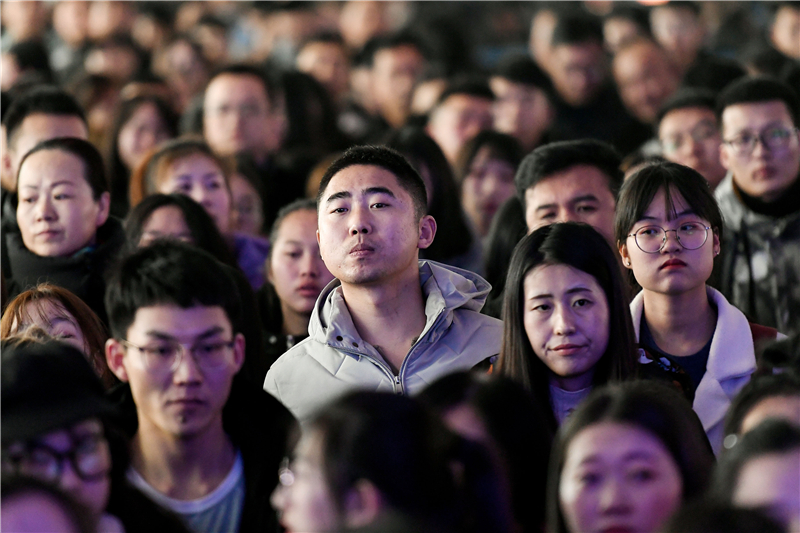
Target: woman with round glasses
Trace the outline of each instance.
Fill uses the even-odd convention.
[[[642,290],[630,304],[636,336],[644,354],[640,360],[645,374],[666,375],[682,389],[700,418],[715,452],[719,451],[722,442],[724,418],[733,397],[746,384],[756,367],[754,342],[778,335],[775,330],[753,324],[720,293],[706,284],[713,271],[715,258],[719,255],[723,221],[719,208],[705,179],[693,169],[674,163],[665,162],[645,167],[626,181],[621,190],[616,210],[615,231],[619,250],[625,267],[631,270]]]

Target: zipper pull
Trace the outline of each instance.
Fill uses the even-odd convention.
[[[403,395],[403,390],[401,382],[400,377],[399,375],[395,375],[394,378],[395,381],[394,392],[399,395]]]

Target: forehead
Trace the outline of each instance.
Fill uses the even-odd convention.
[[[612,460],[635,454],[643,454],[650,457],[671,458],[666,448],[656,436],[645,430],[633,424],[610,422],[601,422],[589,426],[579,431],[569,444],[566,456],[566,464],[576,466],[581,461],[590,457],[599,457]]]
[[[564,63],[589,61],[590,62],[598,61],[600,57],[603,53],[603,49],[600,43],[592,42],[585,42],[587,43],[567,44],[556,45],[552,50],[553,59]]]
[[[669,130],[690,129],[697,123],[705,120],[709,120],[716,124],[715,112],[707,107],[693,106],[674,109],[665,114],[659,126],[659,131]]]
[[[722,114],[722,126],[724,131],[737,131],[743,129],[757,129],[773,122],[779,122],[787,124],[794,124],[791,114],[786,103],[781,100],[771,100],[760,102],[744,102],[731,105],[725,108]]]
[[[384,48],[375,53],[374,62],[377,67],[378,63],[389,65],[398,62],[421,62],[423,58],[417,47],[411,44],[402,44],[402,45],[390,48]]]
[[[365,189],[373,187],[385,187],[398,197],[402,195],[410,196],[401,186],[396,176],[388,170],[374,165],[352,165],[341,170],[334,175],[329,182],[322,197],[323,202],[331,195],[340,192],[348,192],[355,196],[361,194]]]
[[[86,177],[86,169],[84,161],[76,155],[57,149],[45,149],[32,154],[26,158],[19,170],[18,182],[21,187],[27,185],[34,186],[55,181],[63,182],[78,186],[84,184],[89,187]]]
[[[495,76],[490,79],[490,86],[497,96],[509,94],[537,94],[543,92],[541,89],[534,85],[530,85],[522,83],[515,82],[500,76]]]
[[[231,323],[224,310],[221,306],[198,306],[183,308],[173,304],[157,304],[137,309],[134,319],[128,330],[129,334],[134,332],[140,335],[156,332],[178,338],[191,340],[194,336],[202,334],[211,328],[219,328],[226,333],[232,331]]]
[[[297,240],[298,237],[307,237],[311,239],[315,239],[314,231],[316,230],[317,222],[317,216],[315,211],[311,209],[301,209],[291,213],[284,218],[278,230],[278,235],[276,240],[288,239]]]
[[[673,187],[670,190],[670,197],[671,205],[667,205],[665,192],[663,188],[659,189],[654,196],[646,210],[644,211],[643,216],[653,217],[654,218],[671,220],[675,218],[675,215],[691,209],[689,204],[678,190]]]
[[[534,204],[567,202],[576,197],[591,194],[599,198],[605,195],[613,196],[609,187],[609,179],[599,168],[589,165],[576,165],[549,175],[532,188],[526,190],[526,199]]]
[[[645,67],[654,63],[666,63],[666,56],[658,50],[655,46],[649,43],[642,43],[634,45],[617,53],[614,60],[614,69],[620,74],[632,74],[636,71],[643,70]]]
[[[61,303],[50,298],[42,298],[30,301],[26,303],[23,310],[23,314],[26,319],[33,322],[37,322],[42,319],[47,321],[51,321],[55,318],[65,318],[74,322],[74,318],[64,307]]]
[[[259,100],[267,103],[267,90],[263,82],[257,76],[249,74],[229,74],[225,73],[215,77],[209,84],[205,93],[205,105],[213,105],[228,102],[235,102],[243,100]]]
[[[592,275],[566,264],[544,264],[531,269],[525,276],[523,284],[525,292],[530,296],[544,292],[551,293],[556,292],[560,289],[568,289],[577,284],[581,284],[594,291],[602,292],[600,286]]]
[[[492,101],[486,98],[465,94],[454,94],[450,96],[439,106],[442,111],[458,114],[471,112],[486,113],[490,112]]]
[[[205,154],[197,152],[177,158],[169,165],[167,170],[171,173],[189,173],[193,171],[198,172],[221,172],[221,170],[213,159]]]

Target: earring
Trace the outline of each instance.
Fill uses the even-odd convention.
[[[625,264],[626,266],[630,267],[631,265],[631,264],[630,260],[627,260]]]

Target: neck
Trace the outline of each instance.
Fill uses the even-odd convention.
[[[285,302],[281,301],[282,323],[282,330],[283,334],[288,335],[299,336],[307,334],[308,330],[308,326],[310,319],[310,313],[299,313],[288,307]]]
[[[709,304],[705,284],[694,289],[677,295],[656,293],[644,290],[644,311],[643,316],[657,346],[671,355],[690,355],[699,351],[712,337],[716,327],[717,315],[715,309]]]
[[[169,435],[145,422],[139,417],[140,426],[132,442],[132,466],[150,485],[163,494],[174,499],[185,500],[199,499],[214,490],[230,472],[235,460],[236,452],[232,443],[223,430],[221,418],[215,426],[199,434],[188,437],[177,437]]]
[[[568,392],[576,392],[587,388],[592,385],[593,373],[593,368],[591,371],[575,376],[561,377],[550,372],[549,382],[551,385]]]
[[[342,284],[343,295],[354,324],[360,336],[367,342],[377,347],[386,360],[395,371],[399,369],[406,355],[425,327],[426,319],[423,294],[420,285],[419,272],[416,268],[413,274],[391,284],[372,286]]]

